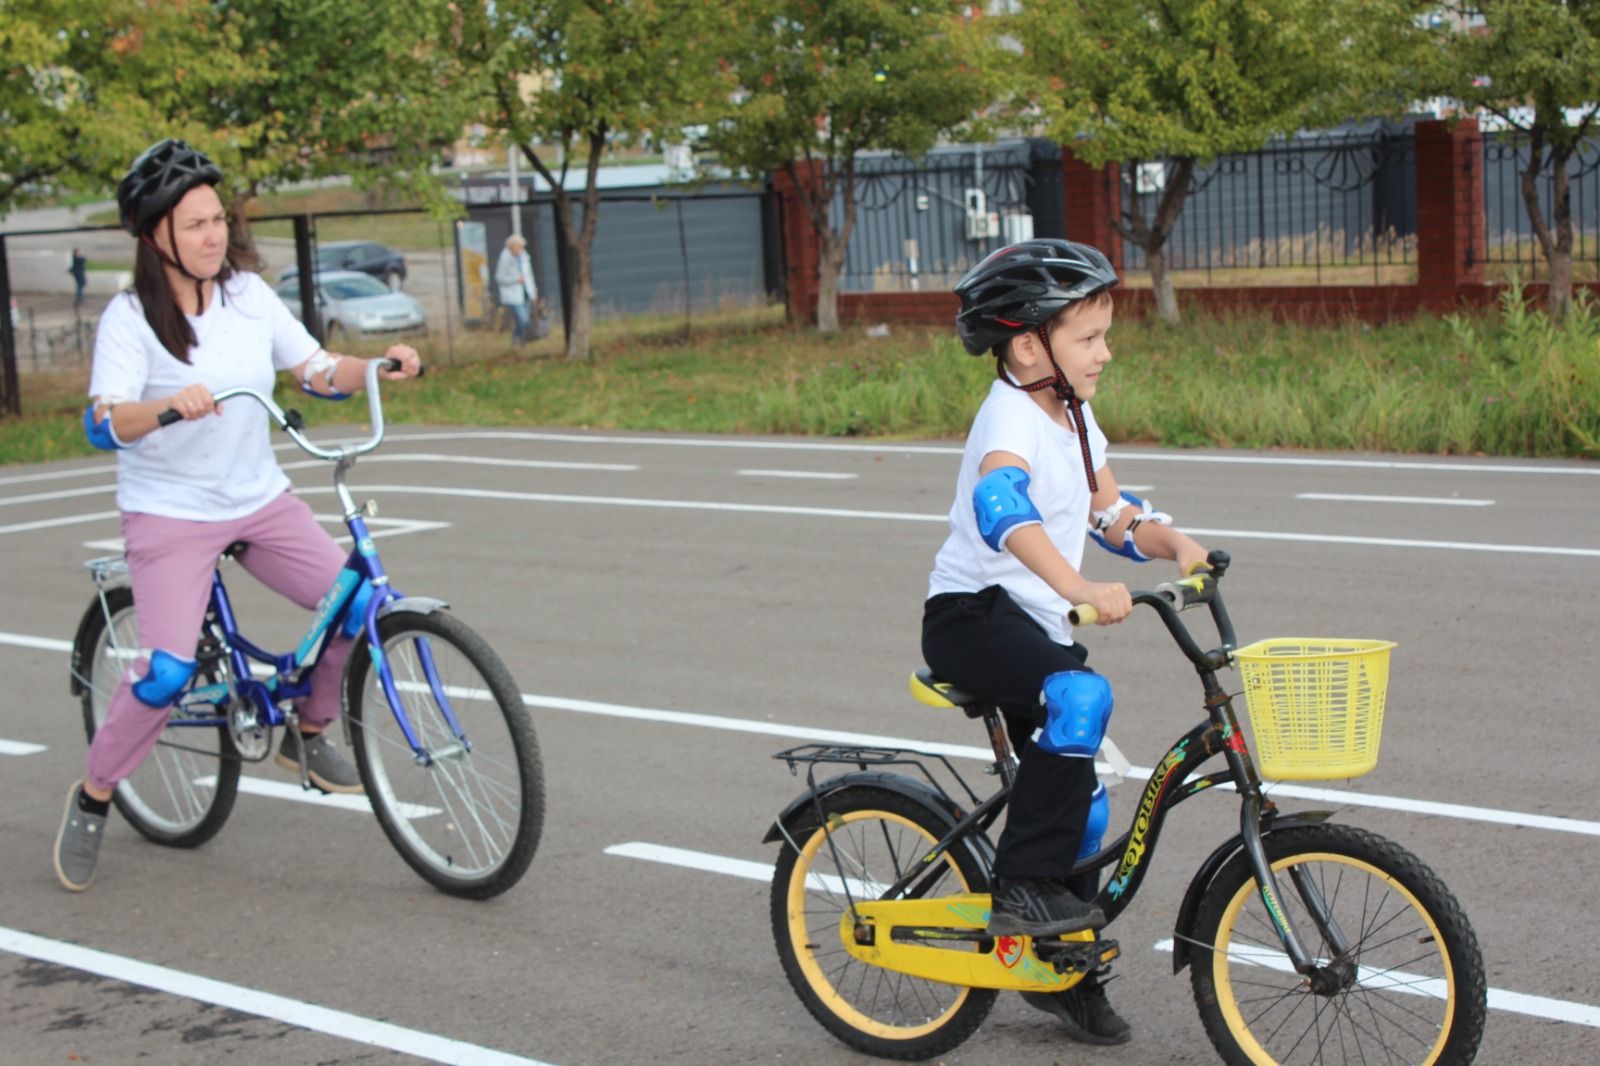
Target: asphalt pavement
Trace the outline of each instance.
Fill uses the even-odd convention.
[[[0,468],[0,781],[0,979],[6,1023],[0,1063],[619,1063],[865,1062],[812,1021],[782,977],[768,924],[766,828],[801,786],[770,754],[826,730],[975,748],[985,741],[977,724],[914,703],[907,694],[928,568],[943,536],[959,449],[953,442],[891,444],[392,426],[386,445],[351,474],[357,497],[378,500],[382,558],[402,591],[444,598],[503,655],[531,705],[550,790],[544,842],[524,882],[494,902],[462,902],[433,891],[399,860],[368,813],[247,790],[221,836],[193,852],[155,847],[113,816],[95,886],[78,896],[57,887],[48,856],[64,796],[84,759],[81,714],[67,687],[67,645],[92,591],[82,564],[118,537],[111,464],[100,459]],[[1600,879],[1600,800],[1592,782],[1600,669],[1600,463],[1115,448],[1112,467],[1199,538],[1234,555],[1225,590],[1240,636],[1383,637],[1397,641],[1380,766],[1358,780],[1273,790],[1286,810],[1322,808],[1410,847],[1450,886],[1476,928],[1494,991],[1480,1063],[1591,1063],[1600,1057],[1600,988],[1590,887]],[[1175,811],[1138,899],[1111,931],[1124,947],[1110,995],[1136,1031],[1124,1047],[1084,1049],[1012,995],[946,1063],[1215,1062],[1183,976],[1162,948],[1189,876],[1237,824],[1237,807],[1221,792]],[[1110,736],[1135,767],[1148,767],[1200,714],[1193,672],[1148,611],[1080,635],[1117,692]],[[305,620],[233,570],[229,577],[247,633],[289,647]],[[285,449],[294,482],[333,528],[328,469]],[[1090,549],[1088,573],[1145,588],[1171,575],[1163,563],[1142,567]],[[1112,786],[1112,827],[1132,818],[1137,781]],[[249,773],[275,785],[290,781],[267,766]],[[955,760],[982,787],[981,761]]]

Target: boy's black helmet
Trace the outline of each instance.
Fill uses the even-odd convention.
[[[956,319],[958,333],[968,353],[982,355],[1004,340],[1038,328],[1068,306],[1115,285],[1119,278],[1107,257],[1092,246],[1049,237],[1012,244],[989,255],[963,276],[954,289],[961,302]]]
[[[192,189],[200,184],[217,185],[222,179],[221,171],[212,160],[183,141],[169,138],[152,145],[137,158],[118,185],[117,198],[122,224],[133,236],[139,236],[165,215]]]

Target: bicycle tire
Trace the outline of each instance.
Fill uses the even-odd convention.
[[[1267,856],[1277,874],[1283,907],[1308,950],[1323,964],[1331,962],[1329,948],[1310,919],[1289,870],[1298,866],[1322,895],[1346,936],[1352,939],[1353,983],[1329,995],[1317,995],[1294,970],[1271,927],[1244,852],[1233,857],[1216,875],[1201,906],[1195,933],[1199,943],[1192,969],[1192,988],[1206,1031],[1225,1062],[1238,1066],[1271,1063],[1422,1063],[1431,1066],[1465,1066],[1475,1058],[1486,1017],[1486,978],[1475,934],[1454,896],[1430,869],[1401,846],[1353,826],[1323,825],[1282,829],[1263,838]]]
[[[346,719],[352,748],[373,810],[393,846],[416,872],[436,888],[461,898],[488,899],[510,889],[525,873],[537,849],[543,829],[544,795],[540,754],[533,726],[511,673],[483,639],[452,615],[438,610],[430,613],[398,612],[378,619],[378,636],[414,732],[427,750],[442,756],[426,766],[419,763],[387,701],[371,654],[361,648],[351,655],[345,679]],[[470,750],[459,744],[442,713],[422,662],[429,655],[450,707],[467,735]]]
[[[839,941],[840,921],[849,908],[842,881],[887,886],[920,860],[948,829],[948,819],[908,796],[866,786],[849,786],[821,800],[827,831],[819,827],[814,809],[808,807],[786,827],[793,844],[785,840],[776,865],[770,900],[772,929],[784,973],[808,1011],[837,1039],[856,1050],[879,1057],[909,1061],[929,1058],[957,1047],[979,1028],[999,994],[994,990],[944,984],[879,969],[847,955]],[[946,869],[927,894],[934,896],[988,890],[988,872],[966,849],[957,847],[942,856]]]
[[[237,795],[241,767],[226,728],[170,727],[135,771],[117,785],[113,800],[119,812],[141,835],[160,845],[183,848],[197,847],[214,837],[230,817]],[[106,589],[104,610],[98,596],[89,605],[72,658],[83,681],[82,712],[88,741],[92,741],[125,671],[140,651],[132,589],[125,587]],[[189,687],[223,681],[218,667],[199,673]]]

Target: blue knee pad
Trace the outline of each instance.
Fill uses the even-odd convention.
[[[1100,848],[1104,834],[1109,822],[1109,800],[1107,791],[1103,783],[1097,782],[1092,798],[1090,811],[1086,821],[1082,840],[1076,857],[1082,859],[1094,855]]]
[[[197,668],[196,660],[180,658],[162,649],[157,649],[152,653],[147,671],[144,677],[132,685],[132,692],[139,701],[152,708],[159,709],[170,706],[194,675]]]
[[[1113,698],[1110,684],[1102,675],[1088,671],[1054,673],[1045,679],[1040,698],[1046,712],[1045,722],[1035,743],[1043,750],[1056,755],[1091,758],[1097,753],[1113,708]]]
[[[352,639],[364,627],[367,608],[373,593],[373,588],[370,581],[363,580],[353,597],[340,628],[341,636]]]

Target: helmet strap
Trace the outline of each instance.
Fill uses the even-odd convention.
[[[1030,393],[1053,389],[1057,398],[1065,405],[1069,420],[1079,441],[1088,485],[1092,494],[1098,490],[1090,448],[1087,438],[1086,419],[1082,411],[1081,402],[1054,358],[1046,326],[1041,325],[1035,330],[1053,370],[1053,375],[1025,385],[1017,385],[1021,390]]]
[[[170,211],[165,217],[170,241],[173,251],[170,255],[147,234],[141,234],[139,239],[151,248],[164,263],[195,282],[197,315],[204,312],[205,306],[203,287],[205,281],[210,279],[203,279],[194,274],[186,268],[179,257],[173,216]]]

